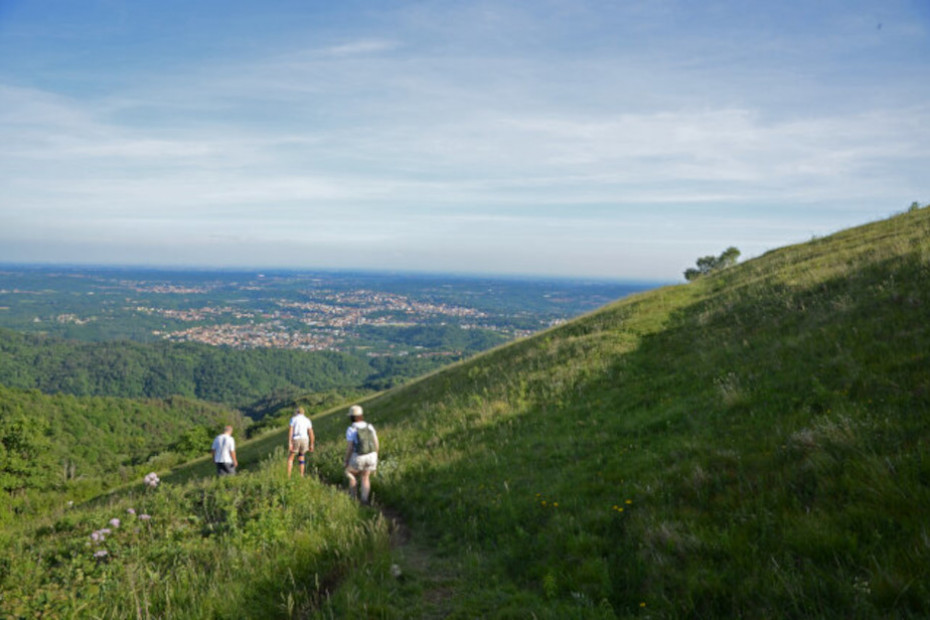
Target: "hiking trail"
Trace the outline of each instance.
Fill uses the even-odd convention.
[[[423,585],[422,618],[446,618],[451,611],[451,603],[455,596],[458,574],[450,560],[437,557],[435,550],[422,540],[422,535],[412,532],[400,512],[391,507],[375,505],[387,521],[390,534],[392,552],[398,560],[395,564],[412,573],[412,577],[421,581]],[[406,576],[402,574],[397,578],[402,579]]]

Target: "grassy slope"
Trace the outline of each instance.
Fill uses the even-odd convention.
[[[227,485],[193,480],[213,470],[203,460],[164,478],[169,533],[193,551],[174,560],[163,537],[139,551],[152,555],[151,564],[131,564],[126,570],[170,570],[176,581],[198,576],[198,554],[225,553],[256,568],[217,580],[245,591],[227,602],[210,577],[173,594],[197,601],[201,588],[215,613],[265,601],[279,617],[319,600],[322,616],[421,617],[431,615],[513,617],[823,617],[928,616],[930,607],[930,531],[924,514],[930,503],[930,394],[928,313],[930,299],[930,211],[926,209],[766,255],[698,282],[633,296],[567,325],[450,367],[363,403],[383,442],[382,463],[375,484],[376,500],[403,515],[415,543],[387,555],[383,523],[354,535],[343,495],[282,480],[284,438],[278,431],[240,445],[240,460],[249,474]],[[98,506],[58,521],[35,536],[8,537],[30,554],[54,567],[55,557],[70,557],[60,544],[77,544],[110,513]],[[345,421],[342,409],[315,419],[319,448],[316,461],[325,477],[338,482]],[[310,574],[325,575],[338,565],[343,587],[328,601],[305,588]],[[287,535],[308,518],[306,544],[322,549],[287,552]],[[326,518],[303,516],[303,502],[329,504],[341,514],[325,529]],[[183,530],[190,517],[225,531],[198,541]],[[34,605],[42,601],[29,580],[10,570],[5,577]],[[80,568],[97,580],[122,569],[116,561]],[[107,603],[114,616],[134,603],[124,597]],[[296,609],[287,604],[291,582],[302,584]],[[171,598],[154,590],[144,596],[162,597],[153,607],[164,612]],[[53,581],[71,599],[81,586]],[[119,510],[130,500],[114,495],[105,507]],[[387,571],[394,561],[405,573],[398,581]],[[216,502],[234,503],[236,510],[207,509]],[[74,518],[88,522],[68,539]],[[260,597],[251,591],[254,583],[266,583]],[[280,567],[259,560],[279,557]]]
[[[85,505],[61,508],[35,523],[0,531],[0,618],[280,618],[305,617],[326,602],[320,597],[346,572],[373,566],[385,574],[390,566],[377,563],[389,560],[387,524],[376,511],[359,509],[346,495],[314,481],[283,478],[277,461],[253,465],[248,475],[219,479],[212,476],[185,483],[163,480],[157,489],[144,489],[139,483]]]
[[[930,531],[924,514],[930,505],[930,359],[930,211],[923,209],[805,244],[784,248],[696,283],[654,291],[629,298],[560,328],[496,350],[365,403],[385,445],[375,490],[378,500],[401,511],[412,530],[426,534],[462,571],[455,610],[463,615],[611,616],[616,615],[788,617],[901,615],[918,617],[930,614]],[[344,425],[341,411],[317,420],[318,437],[339,437]],[[335,481],[340,442],[334,441],[324,462]]]

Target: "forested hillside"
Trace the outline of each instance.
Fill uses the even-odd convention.
[[[0,483],[4,492],[11,493],[27,489],[67,491],[72,498],[101,490],[110,485],[123,483],[136,476],[141,469],[162,469],[207,452],[214,433],[227,423],[233,425],[241,435],[248,422],[237,410],[178,396],[162,400],[137,400],[109,397],[77,397],[63,394],[47,395],[35,390],[25,391],[0,387]]]
[[[80,396],[115,396],[129,398],[163,398],[178,395],[245,408],[272,395],[294,396],[303,392],[347,388],[383,389],[438,367],[443,361],[437,358],[417,358],[363,357],[337,352],[310,352],[264,349],[240,350],[187,343],[183,344],[161,343],[144,344],[127,341],[96,343],[86,343],[18,333],[0,329],[0,385],[25,390],[36,389],[49,394],[62,393]]]

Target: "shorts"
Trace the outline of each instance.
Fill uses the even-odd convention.
[[[359,455],[353,452],[347,469],[351,471],[375,471],[377,467],[378,457],[377,451],[363,455]]]
[[[236,472],[235,467],[232,463],[228,463],[216,462],[217,475],[221,476],[228,475],[235,475]]]
[[[309,438],[293,438],[293,447],[291,451],[300,455],[303,455],[304,453],[309,452]]]

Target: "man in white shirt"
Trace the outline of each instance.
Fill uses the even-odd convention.
[[[238,465],[236,451],[235,441],[232,436],[233,426],[226,426],[223,432],[214,439],[211,450],[217,471],[217,475],[221,476],[226,475],[234,475]]]
[[[304,477],[306,464],[305,454],[314,452],[315,438],[311,421],[305,415],[303,407],[298,407],[290,421],[288,433],[288,451],[287,474],[289,478],[292,473],[294,459],[297,455],[300,475]]]

